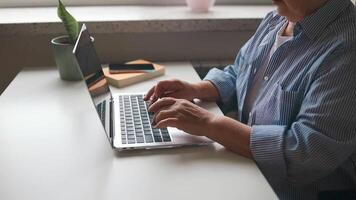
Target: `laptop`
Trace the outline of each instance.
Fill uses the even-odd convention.
[[[145,94],[141,93],[118,93],[112,94],[102,69],[101,63],[98,57],[87,28],[85,24],[83,24],[79,35],[73,50],[75,56],[91,97],[100,120],[105,130],[106,134],[113,149],[121,151],[123,150],[142,149],[168,148],[192,145],[202,145],[212,143],[212,141],[205,137],[194,136],[172,127],[160,129],[152,127],[152,123],[153,114],[147,111],[149,104],[143,100]]]

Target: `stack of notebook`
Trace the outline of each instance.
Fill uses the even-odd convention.
[[[109,83],[114,86],[118,87],[122,87],[146,80],[159,76],[164,75],[165,71],[165,70],[164,66],[144,60],[135,60],[127,63],[132,64],[141,64],[150,63],[154,65],[155,70],[151,72],[143,73],[127,73],[111,74],[109,73],[109,69],[107,65],[104,65],[103,71]]]

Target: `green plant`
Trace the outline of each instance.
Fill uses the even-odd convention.
[[[66,9],[61,0],[58,0],[59,4],[58,5],[57,12],[58,16],[61,20],[62,21],[69,36],[69,41],[70,39],[71,44],[74,44],[78,36],[80,30],[79,29],[79,25],[77,21]]]

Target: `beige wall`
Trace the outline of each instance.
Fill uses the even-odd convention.
[[[253,32],[200,32],[198,33],[146,33],[124,34],[93,34],[97,50],[102,62],[120,62],[140,58],[144,58],[155,61],[176,61],[199,60],[233,59],[239,48],[250,36]],[[50,45],[50,39],[56,35],[33,35],[29,36],[21,35],[2,35],[0,38],[0,57],[1,61],[0,68],[0,95],[22,67],[50,66],[54,66],[54,62]]]

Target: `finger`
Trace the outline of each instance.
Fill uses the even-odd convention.
[[[155,89],[155,86],[151,88],[147,93],[144,98],[145,101],[149,100],[154,93]]]
[[[171,93],[177,90],[178,82],[177,80],[163,80],[165,81],[160,81],[157,85],[154,92],[155,96],[158,98],[165,97],[163,96],[167,93]]]
[[[155,125],[156,123],[156,117],[158,114],[159,113],[162,111],[166,110],[170,107],[168,106],[164,107],[161,108],[153,114],[152,121],[152,125]],[[151,113],[150,111],[149,113]]]
[[[178,128],[179,122],[180,121],[176,118],[168,118],[163,120],[162,120],[155,125],[154,127],[157,128],[161,128],[174,127]]]
[[[186,99],[187,97],[187,95],[181,92],[177,92],[179,91],[171,93],[167,93],[163,96],[168,97],[179,99]]]
[[[148,109],[149,112],[156,112],[160,110],[164,107],[170,106],[171,105],[175,103],[176,101],[175,99],[168,97],[164,97],[166,98],[163,98],[150,105]]]
[[[167,110],[163,109],[155,113],[154,117],[153,118],[153,123],[156,124],[162,120],[166,119],[167,118],[171,118],[175,116],[176,111],[171,110]]]

